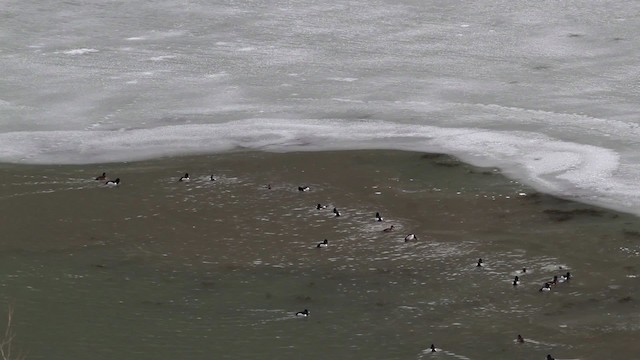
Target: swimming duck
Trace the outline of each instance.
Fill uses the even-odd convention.
[[[481,267],[485,266],[483,264],[483,262],[482,258],[479,258],[477,263],[476,267]]]
[[[561,283],[562,282],[565,282],[570,280],[571,276],[570,272],[567,272],[566,275],[562,275],[560,278]]]
[[[335,215],[337,217],[341,216],[340,212],[337,210],[338,209],[334,207],[333,212]]]
[[[319,203],[317,204],[317,208],[318,210],[325,209],[328,207],[326,205],[322,205]]]
[[[310,191],[310,187],[308,186],[299,186],[298,189],[301,193],[302,192]]]
[[[515,340],[519,343],[524,343],[525,341],[523,337],[519,334],[518,336],[517,334],[517,339]]]
[[[383,232],[390,232],[394,230],[394,225],[391,225],[390,227],[383,229]]]
[[[546,360],[555,360],[555,358],[553,358],[549,353],[546,358]]]
[[[308,317],[309,315],[309,311],[306,309],[302,310],[304,311],[300,311],[295,314],[295,316],[300,317]]]
[[[513,286],[516,286],[520,284],[519,279],[518,275],[517,277],[516,275],[513,282]]]
[[[216,181],[216,180],[213,175],[210,175],[210,181]]]
[[[558,276],[556,275],[555,274],[552,280],[552,281],[549,282],[551,286],[552,285],[556,285],[558,282]]]
[[[410,241],[414,241],[418,239],[416,235],[412,233],[410,234],[409,234],[405,237],[404,241],[406,242]]]
[[[184,176],[183,176],[178,180],[181,182],[186,182],[190,181],[189,174],[187,173],[185,173]]]
[[[120,181],[120,179],[118,178],[114,179],[116,180],[111,180],[106,182],[105,185],[110,186],[115,186],[119,185]]]
[[[99,176],[94,179],[96,180],[106,180],[106,173],[104,172],[103,171],[102,175]]]
[[[434,344],[431,344],[430,348],[431,352],[436,352],[437,350]]]
[[[376,211],[376,215],[375,216],[377,221],[383,221],[383,219],[378,211],[377,213]]]
[[[550,287],[550,283],[546,282],[543,286],[543,287],[538,290],[541,292],[550,291],[551,289]]]
[[[321,248],[328,247],[328,241],[329,240],[325,239],[323,241],[317,244],[317,248]]]

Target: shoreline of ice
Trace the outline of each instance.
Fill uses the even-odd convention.
[[[221,123],[162,126],[153,128],[105,131],[53,131],[9,132],[0,134],[0,162],[33,165],[92,164],[146,160],[162,157],[231,152],[239,149],[275,152],[351,150],[394,150],[447,153],[473,165],[499,168],[508,176],[541,191],[561,197],[640,215],[640,185],[636,185],[620,174],[622,167],[629,171],[639,171],[630,164],[622,164],[618,153],[611,149],[559,140],[537,133],[522,131],[503,131],[474,128],[451,128],[380,121],[296,120],[259,118]]]

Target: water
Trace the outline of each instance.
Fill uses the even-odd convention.
[[[446,152],[478,165],[501,167],[508,175],[545,192],[637,214],[640,203],[637,160],[639,77],[637,62],[640,40],[633,35],[640,29],[638,1],[476,1],[471,3],[444,1],[355,1],[338,4],[324,1],[162,1],[48,1],[4,1],[0,7],[0,62],[4,75],[0,87],[0,162],[39,164],[75,164],[147,159],[168,155],[212,153],[244,148],[272,151],[356,149],[378,148]]]
[[[29,354],[29,359],[112,358],[138,359],[289,358],[427,359],[431,357],[478,360],[500,358],[541,359],[549,352],[560,358],[632,358],[638,354],[638,267],[640,223],[636,217],[554,198],[501,176],[497,169],[469,167],[449,157],[388,151],[268,154],[251,152],[97,165],[33,166],[4,164],[0,170],[0,214],[3,220],[3,238],[0,247],[0,301],[15,304],[16,346]],[[575,275],[571,282],[559,284],[549,293],[539,293],[540,284],[569,270]],[[120,186],[112,189],[92,179],[104,171],[123,180]],[[422,352],[433,342],[443,351],[434,355]],[[312,313],[308,319],[295,318],[294,313],[306,308]],[[187,168],[191,175],[188,184],[177,181]],[[403,242],[407,233],[418,234],[417,242]],[[514,289],[510,281],[519,274],[523,283]],[[528,343],[514,344],[516,334],[523,334]],[[324,237],[330,241],[327,249],[315,247]],[[475,265],[480,256],[487,265],[479,270]],[[299,185],[309,185],[311,192],[297,191]],[[337,207],[343,215],[335,218],[331,208]],[[381,231],[392,224],[397,230],[388,233]],[[377,211],[385,218],[381,223],[374,219]],[[327,205],[327,209],[316,210],[316,203]]]

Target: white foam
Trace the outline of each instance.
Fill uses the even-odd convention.
[[[91,48],[80,48],[78,49],[74,49],[66,51],[64,51],[64,54],[71,55],[81,55],[86,54],[99,52],[99,50]]]
[[[348,77],[344,78],[338,77],[331,77],[326,79],[328,80],[340,82],[353,82],[358,80],[358,78],[352,78]]]
[[[168,59],[173,59],[177,57],[174,55],[160,55],[162,56],[158,56],[149,58],[149,60],[154,61],[162,61]]]

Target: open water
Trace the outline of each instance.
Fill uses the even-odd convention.
[[[24,351],[30,359],[176,359],[272,359],[430,359],[544,359],[548,353],[559,359],[632,359],[638,356],[640,225],[637,217],[550,197],[504,177],[494,168],[472,168],[449,157],[402,152],[357,151],[274,154],[251,152],[101,165],[34,166],[6,165],[1,168],[0,207],[3,232],[0,248],[0,301],[14,306],[15,348]],[[123,181],[118,187],[108,187],[92,178],[104,172]],[[571,281],[555,284],[550,292],[539,292],[544,283],[571,271]],[[306,308],[311,312],[309,318],[296,318],[295,313]],[[405,242],[404,237],[413,232],[418,241]],[[191,181],[177,181],[188,169]],[[527,340],[523,345],[514,342],[519,333]],[[441,352],[426,352],[432,342]],[[326,238],[329,244],[325,249],[316,246]],[[514,276],[520,276],[520,285],[513,287]],[[300,185],[311,188],[307,193],[297,190]],[[376,222],[376,211],[385,219]],[[482,257],[485,267],[475,266]]]
[[[21,1],[6,0],[0,4],[0,66],[4,71],[0,87],[0,162],[66,164],[146,159],[167,155],[221,152],[241,147],[269,151],[383,148],[450,153],[477,165],[499,167],[510,176],[546,192],[633,213],[640,213],[638,149],[639,58],[640,4],[636,1],[567,0],[559,1],[484,0],[480,1],[281,1]]]

